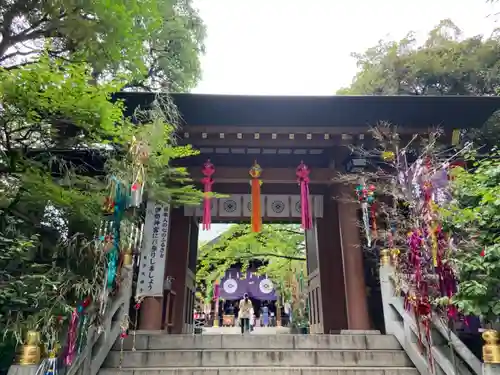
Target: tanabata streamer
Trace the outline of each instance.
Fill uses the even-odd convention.
[[[431,299],[439,296],[451,299],[457,291],[457,282],[451,262],[447,261],[453,249],[452,242],[453,238],[451,233],[446,233],[443,228],[438,207],[450,201],[451,197],[449,186],[450,175],[448,171],[457,166],[464,166],[463,162],[449,162],[436,164],[428,154],[419,158],[409,167],[404,151],[396,154],[396,167],[400,192],[404,194],[405,206],[404,216],[411,222],[412,228],[407,235],[407,242],[406,253],[407,257],[396,264],[397,269],[396,276],[406,283],[405,308],[415,316],[418,339],[423,355],[426,350],[424,340],[429,346],[432,339],[430,332],[430,323],[433,313]],[[388,235],[389,247],[402,245],[395,243],[394,236],[398,217],[391,217],[389,221],[391,231]],[[450,304],[446,306],[447,319],[452,320],[458,319],[459,315],[456,307]],[[433,359],[427,349],[429,367],[433,368]]]
[[[113,217],[113,248],[108,252],[107,257],[108,262],[107,277],[107,288],[112,290],[118,269],[119,252],[120,244],[120,229],[122,216],[126,201],[123,193],[121,184],[113,177],[115,181],[115,186],[116,190],[115,197]]]
[[[64,364],[67,366],[71,366],[74,360],[77,353],[77,345],[78,331],[77,333],[79,319],[78,312],[76,308],[72,312],[68,330],[68,335],[67,350],[66,354],[64,358]]]
[[[215,167],[208,159],[203,165],[202,172],[204,176],[201,181],[204,187],[203,215],[202,218],[202,230],[210,230],[211,226],[211,198],[212,186],[214,182],[212,177],[215,172]]]
[[[121,222],[126,209],[129,198],[128,190],[126,186],[119,181],[116,177],[111,176],[109,186],[109,193],[104,205],[104,211],[107,216],[103,221],[102,227],[99,234],[100,246],[104,254],[106,261],[106,275],[103,281],[103,289],[100,295],[100,313],[104,314],[106,307],[108,296],[111,290],[115,287],[115,283],[119,269],[120,251],[120,244]]]
[[[251,222],[252,232],[257,233],[261,231],[262,224],[261,205],[261,186],[262,182],[260,178],[262,171],[262,169],[258,163],[254,161],[254,164],[250,170],[249,173],[252,178],[251,183]]]
[[[362,210],[362,214],[363,224],[367,241],[367,245],[371,247],[372,236],[370,232],[370,220],[368,207],[370,206],[374,209],[373,205],[375,201],[375,191],[376,189],[374,185],[370,185],[367,187],[361,184],[356,187],[356,194],[357,198],[361,205]],[[375,225],[375,211],[372,211],[372,220]],[[374,236],[377,234],[375,232]],[[376,226],[375,229],[376,232]]]
[[[128,205],[130,207],[139,207],[142,203],[144,190],[145,180],[145,175],[144,164],[147,160],[149,156],[148,150],[142,143],[137,141],[136,137],[132,137],[131,145],[129,151],[132,161],[134,179],[131,185],[130,189],[130,193]]]
[[[218,300],[220,295],[220,284],[218,280],[216,280],[214,284],[213,293],[213,300]]]
[[[299,165],[296,170],[297,180],[299,184],[301,192],[301,224],[303,229],[308,230],[312,228],[312,217],[310,208],[309,203],[309,177],[310,171],[308,167],[302,161]]]

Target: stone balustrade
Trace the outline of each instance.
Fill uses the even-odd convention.
[[[500,375],[500,364],[482,363],[453,332],[448,329],[447,325],[434,314],[430,324],[430,344],[424,341],[420,343],[418,339],[419,332],[424,332],[425,326],[418,327],[418,322],[412,314],[405,310],[404,303],[404,298],[396,294],[396,289],[394,279],[395,268],[390,261],[389,257],[386,253],[381,259],[380,270],[380,281],[386,334],[391,334],[395,336],[421,374],[426,375],[434,374],[445,375]],[[428,365],[431,361],[433,365],[433,369]],[[424,348],[420,347],[423,343]]]
[[[76,357],[71,366],[59,369],[58,373],[61,375],[96,375],[104,362],[108,354],[120,335],[123,323],[127,321],[132,293],[133,270],[131,266],[124,266],[122,270],[122,277],[119,292],[108,300],[104,316],[102,319],[102,326],[98,329],[95,325],[91,325],[88,330],[87,337],[87,342],[80,354]],[[24,365],[16,364],[9,368],[8,375],[37,375],[38,365]]]

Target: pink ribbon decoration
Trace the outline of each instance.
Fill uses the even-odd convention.
[[[215,172],[215,166],[210,162],[209,158],[204,164],[202,170],[204,177],[201,181],[204,186],[204,196],[203,209],[202,226],[202,230],[210,230],[211,226],[211,198],[212,186],[214,182],[212,176]]]
[[[411,269],[413,272],[413,277],[418,289],[420,288],[420,284],[422,280],[421,259],[421,253],[422,239],[421,234],[419,230],[414,230],[410,234],[408,240],[408,244],[410,248],[409,257],[409,262]]]
[[[214,285],[213,300],[218,300],[220,297],[220,291],[221,293],[219,281],[217,280]]]
[[[78,313],[76,307],[72,313],[70,322],[68,330],[68,342],[67,351],[64,360],[65,365],[69,366],[72,365],[74,359],[76,354],[77,335],[78,319]]]
[[[312,228],[312,218],[311,211],[309,205],[309,175],[310,171],[308,167],[302,161],[297,168],[296,171],[297,180],[300,186],[301,194],[301,225],[303,229],[308,230]]]

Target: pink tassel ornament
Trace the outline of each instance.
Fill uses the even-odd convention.
[[[310,171],[308,167],[302,161],[299,165],[296,170],[297,181],[299,184],[301,192],[301,225],[303,229],[308,230],[312,228],[312,215],[311,210],[309,204],[309,177]]]
[[[215,172],[215,166],[210,162],[209,158],[204,164],[202,170],[204,177],[201,181],[204,186],[204,196],[203,209],[202,226],[202,230],[210,230],[211,226],[211,198],[212,186],[214,182],[212,177]]]

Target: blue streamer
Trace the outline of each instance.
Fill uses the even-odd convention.
[[[111,178],[116,182],[115,200],[114,204],[113,223],[113,248],[109,252],[107,256],[107,263],[108,268],[107,273],[107,287],[112,290],[117,273],[119,253],[120,235],[120,226],[125,202],[124,195],[121,188],[121,183],[114,177]]]

